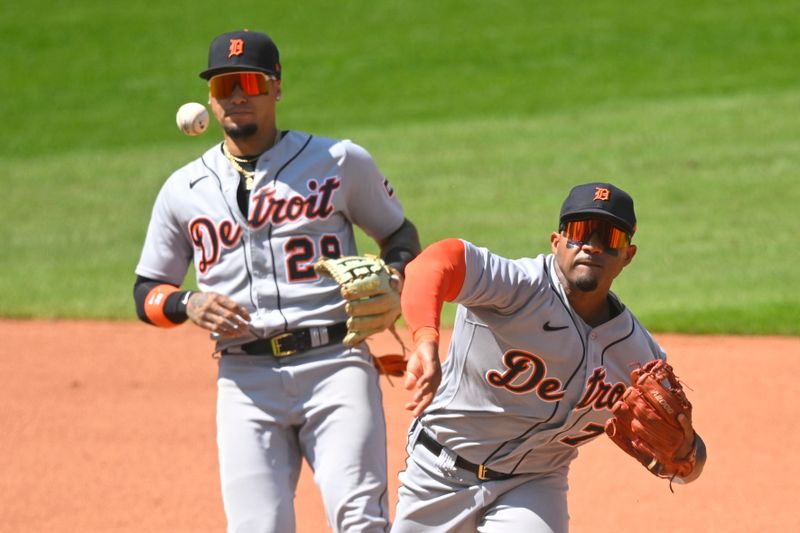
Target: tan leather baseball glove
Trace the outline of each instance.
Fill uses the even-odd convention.
[[[352,346],[364,340],[368,337],[392,326],[401,314],[400,295],[402,288],[402,276],[380,258],[370,255],[348,256],[336,259],[322,258],[313,267],[318,274],[333,278],[340,286],[340,292],[347,301],[345,308],[348,315],[347,326],[348,332],[343,341],[347,345]]]
[[[695,448],[685,458],[677,456],[687,437],[677,417],[683,413],[691,424],[692,407],[670,365],[661,360],[654,360],[631,372],[631,385],[612,407],[613,417],[606,422],[605,431],[612,441],[627,453],[636,459],[655,475],[667,478],[676,476],[684,477],[691,473],[695,464]]]

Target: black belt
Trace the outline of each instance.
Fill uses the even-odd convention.
[[[341,342],[347,334],[347,326],[345,322],[334,325],[308,328],[289,331],[267,338],[260,339],[237,346],[230,347],[222,351],[222,355],[240,355],[239,350],[248,355],[256,355],[260,356],[269,355],[276,357],[284,357],[315,348]],[[328,339],[320,338],[319,330],[326,330]],[[317,331],[317,335],[312,334],[313,329]]]
[[[486,467],[482,464],[478,465],[468,461],[459,456],[456,456],[455,465],[460,468],[468,471],[472,473],[482,481],[493,480],[500,480],[509,479],[515,475],[509,474],[494,471]],[[442,446],[422,428],[419,433],[417,439],[417,443],[421,444],[435,455],[439,455],[444,447]]]

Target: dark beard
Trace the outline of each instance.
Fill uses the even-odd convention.
[[[228,127],[224,128],[227,135],[232,139],[243,139],[254,135],[258,130],[258,125],[254,123],[251,123],[240,126]]]
[[[598,284],[597,278],[593,276],[585,276],[587,277],[582,277],[576,280],[575,285],[580,291],[585,292],[592,292],[597,288]]]

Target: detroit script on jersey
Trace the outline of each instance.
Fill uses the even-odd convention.
[[[459,305],[447,358],[444,364],[442,385],[421,420],[438,441],[466,459],[502,472],[549,472],[568,464],[577,454],[577,447],[602,434],[605,422],[611,415],[610,408],[628,387],[630,370],[639,363],[666,356],[652,337],[626,308],[611,294],[621,312],[613,319],[595,328],[584,323],[571,308],[556,275],[554,256],[548,255],[512,260],[501,257],[465,242],[466,276],[461,291],[455,300]]]
[[[256,231],[264,228],[267,223],[273,226],[277,226],[302,220],[311,221],[328,218],[333,212],[332,198],[333,192],[341,186],[341,180],[336,177],[327,177],[320,186],[317,179],[310,179],[306,182],[307,196],[300,193],[289,194],[288,197],[280,197],[272,184],[266,184],[254,190],[250,198],[250,211],[245,225],[231,217],[216,221],[206,216],[200,216],[190,221],[188,227],[192,242],[199,257],[196,263],[199,272],[204,273],[219,260],[222,248],[231,249],[238,245],[243,234],[243,227]],[[321,238],[320,247],[323,256],[338,257],[342,254],[340,241],[334,234]],[[290,261],[292,268],[287,269],[290,279],[316,278],[306,259],[306,264],[301,268],[297,266],[298,260]],[[296,242],[308,242],[299,238]]]

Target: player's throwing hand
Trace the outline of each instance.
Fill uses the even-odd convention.
[[[441,379],[441,367],[438,354],[438,343],[430,339],[423,339],[418,344],[414,352],[409,359],[406,369],[405,386],[406,390],[415,391],[412,400],[405,405],[406,409],[412,411],[414,417],[418,417],[431,402],[439,386]]]

